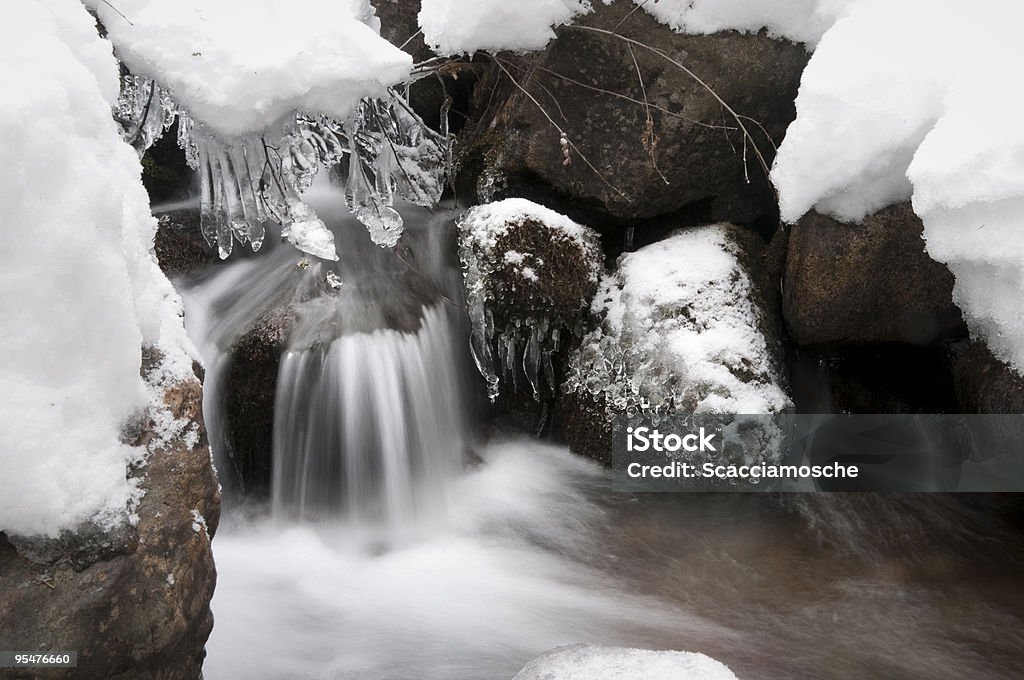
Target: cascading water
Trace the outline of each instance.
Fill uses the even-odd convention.
[[[340,510],[347,517],[406,525],[438,499],[440,490],[462,467],[465,426],[460,382],[454,355],[453,314],[440,302],[423,310],[419,328],[411,332],[388,329],[341,335],[328,344],[286,351],[281,361],[275,408],[273,462],[273,507],[275,512],[307,519]],[[308,330],[301,321],[296,333]]]
[[[214,445],[224,440],[222,393],[230,348],[255,320],[275,308],[294,318],[278,374],[274,429],[271,516],[240,506],[236,489],[213,544],[218,568],[214,627],[203,672],[207,680],[352,679],[509,680],[528,660],[550,648],[576,642],[701,651],[725,662],[739,678],[860,680],[865,677],[958,680],[965,677],[1016,678],[1024,649],[1018,545],[992,525],[992,513],[971,514],[954,498],[796,499],[796,513],[770,494],[615,494],[602,470],[558,447],[526,440],[500,441],[473,448],[462,369],[470,360],[456,271],[444,265],[455,244],[443,234],[448,215],[426,220],[404,215],[408,229],[398,252],[378,249],[333,197],[341,209],[315,208],[335,230],[341,260],[327,265],[306,262],[289,246],[216,268],[186,292],[189,327],[207,362],[205,415]],[[230,450],[214,446],[225,478],[230,478]],[[864,545],[863,533],[879,536],[868,553],[843,547]],[[467,448],[479,455],[479,464],[465,465]]]
[[[443,487],[462,467],[467,435],[462,376],[455,351],[462,316],[450,297],[457,297],[451,286],[457,282],[450,264],[443,261],[441,244],[447,233],[445,215],[415,223],[401,253],[376,247],[348,213],[328,200],[333,190],[322,185],[310,197],[334,228],[336,241],[347,256],[337,263],[312,262],[285,248],[228,266],[189,289],[190,329],[200,342],[208,370],[205,415],[220,465],[234,467],[222,396],[232,346],[262,316],[272,312],[289,317],[287,347],[280,361],[274,410],[272,460],[272,507],[276,515],[301,519],[338,516],[396,525],[424,515],[444,497]]]

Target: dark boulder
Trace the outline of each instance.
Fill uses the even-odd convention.
[[[188,276],[196,273],[208,265],[219,261],[217,250],[206,243],[201,231],[199,210],[182,209],[160,214],[154,244],[154,250],[161,270],[170,278]]]
[[[572,208],[632,221],[672,213],[688,206],[704,206],[704,220],[748,223],[776,216],[775,198],[754,149],[722,102],[739,114],[768,167],[775,149],[795,115],[793,103],[808,55],[802,46],[756,34],[725,32],[708,35],[679,35],[627,1],[612,4],[594,3],[595,12],[557,30],[558,37],[543,51],[523,57],[499,54],[476,95],[481,112],[459,141],[463,187],[475,183],[480,194],[522,195],[549,203],[573,216]],[[559,132],[566,133],[570,162],[566,165]],[[617,33],[637,42],[628,44],[622,37],[590,31],[586,27]],[[692,76],[649,48],[660,51],[692,72]]]
[[[1024,414],[1024,379],[1003,362],[997,359],[983,343],[976,342],[954,363],[953,372],[957,396],[962,412],[982,414]]]
[[[896,343],[923,345],[965,334],[961,313],[952,300],[953,276],[944,265],[931,259],[924,250],[923,225],[908,203],[901,203],[872,214],[858,224],[845,224],[812,211],[790,229],[784,281],[783,310],[786,324],[795,342],[802,346],[830,346]]]
[[[256,320],[252,328],[237,341],[232,348],[229,368],[224,389],[224,409],[227,427],[227,452],[232,468],[231,482],[250,498],[264,497],[269,493],[272,473],[272,441],[275,399],[280,358],[286,348],[289,334],[295,322],[294,309],[291,305],[273,308]]]

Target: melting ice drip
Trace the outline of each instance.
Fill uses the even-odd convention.
[[[282,226],[282,236],[302,251],[324,259],[337,260],[332,234],[300,196],[309,187],[320,167],[333,168],[346,187],[345,200],[349,209],[368,230],[374,242],[383,247],[395,246],[403,230],[403,219],[392,206],[397,197],[422,206],[432,206],[440,199],[450,159],[446,111],[442,111],[442,135],[431,131],[412,110],[404,97],[393,91],[387,99],[362,99],[346,121],[296,112],[279,133],[221,140],[196,122],[176,104],[171,93],[151,80],[125,73],[122,77],[120,97],[114,112],[124,137],[141,155],[178,119],[178,145],[185,151],[187,163],[201,175],[202,231],[209,245],[216,246],[222,259],[230,255],[234,240],[258,250],[266,237],[264,223],[271,219]]]

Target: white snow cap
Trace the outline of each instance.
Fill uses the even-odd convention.
[[[888,204],[912,198],[915,211],[924,221],[927,253],[948,265],[956,278],[954,297],[964,312],[973,334],[987,342],[995,355],[1024,371],[1024,317],[1019,308],[1024,295],[1024,231],[1020,216],[1024,207],[1024,135],[1016,121],[1024,99],[1013,83],[1012,65],[1024,63],[1024,44],[1016,34],[1024,21],[1024,4],[983,0],[968,5],[950,0],[857,0],[820,42],[803,76],[796,104],[798,117],[788,129],[772,170],[783,220],[793,223],[812,207],[845,221],[856,221]]]
[[[619,257],[617,270],[603,279],[592,308],[596,315],[604,315],[603,332],[612,337],[630,341],[646,372],[655,380],[670,373],[682,376],[696,397],[694,412],[748,414],[778,413],[789,407],[790,401],[771,369],[771,355],[765,336],[761,333],[758,312],[751,301],[752,283],[734,253],[735,248],[722,224],[685,229],[668,238]],[[743,382],[728,367],[746,365],[762,379]],[[687,309],[687,317],[679,316],[679,309]]]
[[[190,369],[177,298],[150,252],[155,228],[135,151],[121,140],[110,113],[118,92],[118,68],[109,43],[98,36],[94,20],[78,0],[22,0],[7,7],[0,42],[0,85],[5,93],[0,109],[0,144],[8,159],[0,186],[0,373],[0,410],[4,424],[0,433],[0,531],[54,536],[89,519],[106,527],[126,520],[139,490],[127,478],[127,465],[144,452],[119,442],[122,427],[153,400],[139,374],[142,344],[155,344],[177,365]]]
[[[704,34],[727,30],[755,32],[765,28],[772,37],[788,39],[813,48],[821,37],[855,0],[774,0],[770,2],[763,0],[634,0],[635,3],[659,21],[668,25],[678,32]]]
[[[461,231],[484,252],[488,253],[497,245],[497,240],[513,226],[530,220],[539,224],[544,228],[563,238],[574,242],[582,252],[594,254],[596,246],[593,232],[562,214],[527,199],[514,197],[474,207],[467,211],[460,221]],[[523,262],[525,255],[512,251],[503,255],[508,260],[509,256],[518,263]],[[596,281],[597,272],[593,273]]]
[[[494,51],[507,50],[521,52],[541,49],[555,36],[553,28],[570,22],[577,16],[592,11],[591,0],[422,0],[419,22],[426,43],[439,54],[450,55],[475,52],[479,50]]]
[[[413,62],[410,56],[377,35],[378,23],[367,0],[150,0],[119,0],[111,6],[99,0],[85,0],[98,12],[120,57],[134,74],[150,77],[171,90],[176,101],[196,119],[215,132],[227,137],[261,133],[295,110],[346,118],[360,98],[385,95],[386,88],[407,78]]]
[[[554,649],[531,661],[515,676],[514,680],[737,680],[733,672],[721,662],[699,653],[672,651],[657,651],[578,644]]]

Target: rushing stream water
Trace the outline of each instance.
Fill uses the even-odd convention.
[[[1024,588],[1018,539],[982,505],[945,496],[797,496],[611,493],[605,471],[559,447],[523,438],[474,444],[467,376],[468,348],[458,304],[457,274],[444,259],[444,217],[407,217],[409,250],[402,258],[372,246],[361,228],[322,204],[316,210],[337,228],[342,286],[335,292],[321,266],[296,267],[300,255],[286,248],[221,267],[187,291],[190,329],[208,364],[206,417],[215,443],[224,429],[218,404],[227,350],[251,318],[279,303],[287,290],[299,312],[279,374],[275,416],[273,492],[268,506],[229,502],[214,548],[219,577],[213,607],[216,619],[204,672],[207,680],[305,678],[489,680],[512,677],[527,661],[554,646],[582,642],[704,652],[728,664],[740,679],[1019,678],[1024,661]]]

